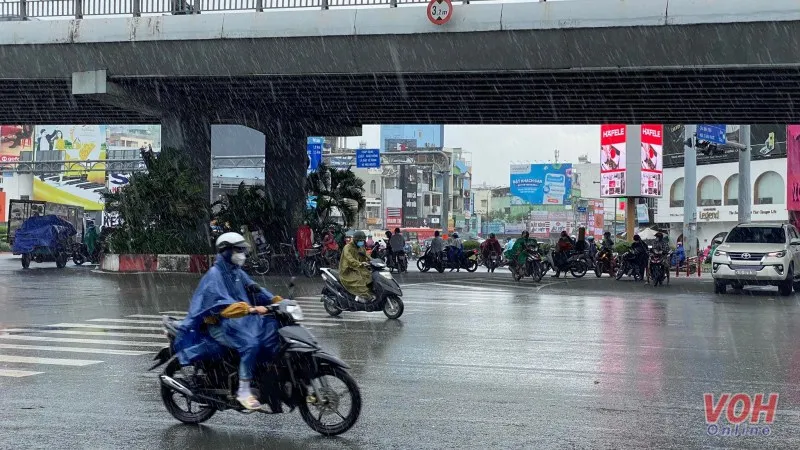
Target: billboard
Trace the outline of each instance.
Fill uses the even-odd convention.
[[[0,125],[0,163],[5,162],[14,162],[19,161],[21,151],[33,151],[33,141],[34,127],[31,125]]]
[[[410,166],[400,165],[401,186],[403,198],[403,226],[408,227],[413,227],[418,225],[418,206],[417,202],[418,194],[418,172],[416,166]]]
[[[573,173],[572,164],[512,164],[510,168],[510,194],[525,203],[541,205],[571,205],[572,179]]]
[[[641,128],[641,195],[645,197],[661,197],[663,193],[663,125],[643,124]]]
[[[397,151],[402,149],[423,148],[429,147],[438,148],[443,147],[444,125],[381,125],[380,130],[380,139],[381,151]]]
[[[786,155],[787,159],[786,163],[787,165],[787,193],[786,198],[788,211],[800,211],[800,125],[788,125],[786,134],[787,136],[787,151]]]
[[[621,197],[626,196],[626,174],[627,158],[626,125],[615,124],[613,125],[601,125],[601,197]]]
[[[787,126],[780,124],[752,124],[751,129],[751,160],[759,160],[783,158],[787,156]],[[664,130],[663,168],[684,167],[684,124],[665,124]],[[728,150],[723,153],[707,155],[697,150],[697,164],[702,165],[734,162],[738,162],[738,150]],[[741,142],[740,125],[726,125],[726,141],[737,143]]]

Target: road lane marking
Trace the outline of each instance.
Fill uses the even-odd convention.
[[[91,336],[127,337],[146,338],[150,338],[166,340],[166,336],[162,334],[146,333],[135,333],[113,332],[94,331],[74,330],[59,330],[37,329],[16,328],[3,330],[3,332],[12,332],[45,334],[59,334],[68,335]]]
[[[165,314],[158,315],[154,314],[136,314],[132,315],[129,315],[125,317],[132,318],[146,318],[161,319],[167,315]],[[160,320],[159,323],[161,323]]]
[[[96,319],[90,319],[86,321],[91,322],[104,322],[119,323],[142,324],[162,324],[163,322],[159,320],[146,320],[124,319],[102,318],[98,318]]]
[[[45,325],[46,327],[55,328],[87,328],[98,329],[121,330],[135,330],[162,331],[164,327],[148,327],[144,326],[140,327],[136,326],[118,325],[89,324],[85,323],[57,323],[59,324]]]
[[[30,376],[35,375],[41,374],[44,372],[38,372],[18,370],[8,369],[0,369],[0,377],[11,377],[18,378]]]
[[[136,356],[150,354],[153,352],[130,350],[93,348],[79,347],[68,347],[46,346],[7,344],[0,343],[0,349],[34,350],[49,351],[72,353],[87,353],[96,354],[125,355]]]
[[[409,304],[416,305],[418,304],[423,305],[427,305],[432,306],[430,305],[452,306],[469,306],[469,303],[459,303],[439,302],[438,300],[420,301],[410,301],[404,300],[404,304]]]
[[[146,342],[136,341],[110,340],[90,339],[68,338],[57,338],[46,336],[11,335],[9,334],[0,334],[0,339],[9,340],[32,341],[54,342],[71,343],[99,344],[102,345],[118,345],[144,347],[164,348],[165,343]]]
[[[186,315],[187,313],[187,311],[160,311],[161,314],[170,315],[170,314],[177,315]]]
[[[29,357],[10,355],[6,355],[0,354],[0,362],[23,363],[51,365],[76,366],[85,366],[102,363],[102,361],[92,360],[68,359],[47,358],[35,357]]]

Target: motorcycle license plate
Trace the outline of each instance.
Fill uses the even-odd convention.
[[[748,269],[738,269],[736,270],[735,271],[735,275],[740,275],[745,276],[756,275],[757,271],[756,270]]]

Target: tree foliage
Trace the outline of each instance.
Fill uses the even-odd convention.
[[[282,236],[276,236],[273,232],[279,228],[279,218],[287,213],[273,205],[266,193],[265,187],[260,185],[250,186],[241,183],[235,193],[227,194],[225,200],[216,202],[211,206],[221,208],[214,216],[219,225],[229,225],[232,230],[238,231],[245,225],[252,231],[259,229],[263,231],[267,239],[271,242],[282,239]]]
[[[358,218],[358,213],[366,207],[366,200],[364,194],[364,181],[359,178],[350,170],[338,170],[322,163],[316,171],[308,176],[306,182],[306,190],[308,195],[315,196],[317,204],[312,213],[306,217],[314,228],[320,228],[332,222],[331,217],[334,212],[338,212],[344,220],[344,227],[349,228],[354,226]]]
[[[147,172],[134,174],[130,179],[130,184],[116,192],[104,194],[107,213],[118,214],[121,223],[108,238],[109,250],[114,253],[153,254],[207,254],[211,249],[208,232],[209,214],[209,204],[198,172],[177,149],[164,148],[157,157],[152,152],[143,154]]]

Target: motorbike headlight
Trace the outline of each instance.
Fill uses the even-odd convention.
[[[291,305],[287,306],[287,313],[289,313],[295,321],[302,321],[304,318],[302,310],[300,306],[298,305]]]
[[[381,276],[385,278],[390,280],[394,278],[392,276],[390,272],[381,271],[383,272],[379,272]]]

